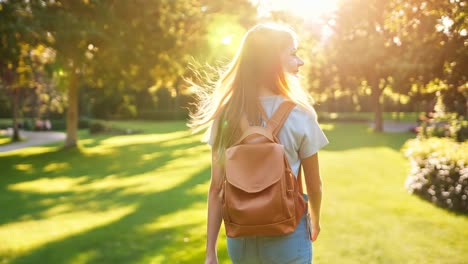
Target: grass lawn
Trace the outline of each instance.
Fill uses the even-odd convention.
[[[11,143],[15,143],[11,140],[11,136],[7,135],[0,134],[0,146],[3,145],[9,144]],[[21,136],[21,133],[20,136],[20,141],[25,141],[28,139],[25,137]]]
[[[7,144],[11,142],[11,136],[0,134],[0,145]]]
[[[340,119],[353,118],[357,118],[373,122],[375,113],[371,112],[319,112],[319,118],[325,118],[328,120]],[[414,112],[400,112],[402,113],[394,112],[383,112],[382,116],[384,120],[389,121],[398,121],[398,117],[400,122],[417,122],[418,116],[422,113]]]
[[[80,131],[80,148],[76,150],[60,150],[60,144],[36,147],[0,154],[0,263],[203,263],[206,219],[206,196],[210,175],[210,151],[208,146],[199,142],[200,135],[190,135],[183,122],[117,122],[118,126],[144,129],[144,134],[120,136],[110,135],[89,136],[86,131]],[[468,216],[448,212],[407,193],[403,185],[410,166],[398,149],[413,134],[373,134],[365,124],[324,123],[323,127],[331,143],[319,153],[324,187],[324,196],[322,214],[322,232],[313,246],[314,264],[379,263],[465,263],[468,256]],[[219,242],[219,263],[229,263],[222,229]]]

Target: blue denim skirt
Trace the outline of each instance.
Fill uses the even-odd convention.
[[[304,215],[293,233],[277,236],[255,236],[232,238],[227,236],[227,247],[230,258],[233,264],[310,264],[312,261],[312,245],[307,228],[307,217]]]

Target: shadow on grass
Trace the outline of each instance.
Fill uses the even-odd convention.
[[[437,202],[431,201],[433,200],[426,196],[425,196],[422,194],[416,193],[412,193],[411,195],[416,197],[422,201],[430,204],[439,210],[443,211],[455,216],[459,216],[466,217],[468,218],[468,211],[465,211],[461,209],[456,210],[448,208],[445,206],[444,206],[442,202]]]
[[[187,209],[195,203],[206,201],[206,196],[202,194],[190,194],[186,191],[198,184],[206,182],[209,174],[209,168],[205,168],[180,185],[165,191],[142,195],[131,195],[123,194],[121,190],[116,190],[113,194],[112,203],[118,204],[123,203],[133,203],[138,200],[138,204],[134,211],[112,223],[99,227],[43,245],[26,254],[14,259],[10,263],[35,263],[39,260],[47,260],[47,263],[68,263],[84,252],[94,252],[86,259],[86,263],[137,263],[164,249],[172,241],[173,247],[177,247],[176,238],[194,226],[193,224],[186,224],[149,231],[141,229],[145,224],[150,224],[164,215]],[[53,254],[51,259],[51,252],[61,252]],[[89,197],[93,199],[100,199],[97,197]]]
[[[82,149],[64,149],[58,148],[49,152],[29,155],[24,157],[20,154],[3,157],[0,169],[3,175],[0,179],[0,204],[3,209],[0,219],[0,224],[21,220],[37,219],[44,216],[40,214],[56,204],[42,202],[51,199],[60,199],[61,204],[80,204],[81,209],[94,210],[98,211],[113,205],[117,201],[113,198],[120,191],[118,187],[114,188],[106,188],[96,191],[75,193],[72,189],[76,187],[87,185],[110,178],[126,178],[136,175],[151,172],[163,166],[168,162],[184,155],[182,150],[191,148],[201,144],[193,141],[188,143],[176,144],[170,147],[161,147],[162,142],[150,144],[146,143],[133,143],[123,146],[98,149],[94,152],[89,152]],[[65,188],[61,191],[47,192],[47,180],[53,180],[57,178],[65,178],[70,180],[70,188]],[[110,140],[114,137],[102,137],[92,144],[96,149],[102,140]],[[102,200],[98,205],[86,206],[88,202],[97,199]],[[190,137],[188,134],[172,139],[176,142]],[[43,189],[39,186],[35,187],[27,183],[36,181],[37,185],[41,184]],[[22,183],[26,183],[28,191],[22,191]],[[127,136],[128,141],[131,142],[131,136]],[[113,199],[108,202],[103,202],[107,199]],[[141,157],[149,157],[145,159]]]
[[[48,151],[37,154],[25,154],[21,152],[1,157],[0,172],[0,206],[2,210],[0,218],[0,225],[22,221],[46,219],[51,216],[50,210],[59,205],[66,205],[65,209],[55,214],[72,214],[76,211],[94,212],[97,214],[130,206],[132,209],[121,217],[102,225],[94,226],[90,229],[46,242],[21,255],[7,256],[9,263],[36,263],[39,259],[47,263],[69,263],[83,257],[85,263],[131,263],[139,262],[152,256],[174,242],[172,238],[179,236],[192,228],[194,224],[184,224],[146,231],[141,227],[153,223],[160,217],[188,209],[195,203],[205,203],[207,194],[189,192],[194,186],[208,182],[210,175],[210,168],[201,164],[195,168],[198,172],[188,174],[169,188],[152,191],[139,191],[144,185],[141,180],[132,182],[137,176],[149,180],[164,183],[162,177],[166,177],[170,168],[164,169],[172,161],[179,159],[183,160],[191,149],[195,149],[193,156],[208,155],[208,148],[197,150],[202,144],[197,140],[200,136],[192,136],[188,132],[180,130],[180,125],[176,124],[170,131],[170,124],[162,127],[161,131],[155,130],[155,134],[143,134],[128,136],[91,136],[84,138],[80,148],[72,149],[52,148]],[[69,187],[48,191],[48,181],[59,181],[63,179],[69,182]],[[125,185],[105,186],[99,189],[99,184],[109,180],[115,183],[127,181]],[[177,169],[182,171],[190,166],[181,161]],[[79,190],[97,183],[97,187],[89,191]],[[176,248],[181,240],[171,246]],[[166,171],[164,175],[156,175],[162,171]],[[181,176],[173,174],[174,178]]]

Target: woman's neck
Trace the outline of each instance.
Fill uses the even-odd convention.
[[[268,96],[272,96],[279,95],[273,91],[270,87],[265,86],[261,86],[259,87],[258,88],[258,96],[261,97]]]

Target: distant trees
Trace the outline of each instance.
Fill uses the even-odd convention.
[[[407,101],[416,103],[423,99],[422,94],[430,94],[433,98],[438,90],[451,111],[456,111],[463,115],[467,114],[466,103],[468,95],[467,80],[468,42],[467,38],[468,22],[466,15],[466,4],[462,1],[438,1],[416,0],[412,1],[394,0],[390,1],[380,0],[342,0],[336,13],[328,18],[328,25],[333,31],[330,40],[320,54],[313,54],[322,63],[313,69],[311,75],[317,78],[321,86],[316,89],[332,96],[339,94],[351,96],[369,94],[375,116],[374,131],[382,131],[382,95],[386,92],[393,95],[397,104],[401,107],[401,97],[407,97]]]
[[[56,55],[51,69],[63,79],[59,82],[67,88],[67,134],[65,146],[72,147],[76,145],[77,137],[79,87],[84,86],[98,90],[94,94],[99,96],[102,89],[113,90],[107,95],[125,98],[125,104],[135,104],[134,99],[129,96],[129,91],[148,88],[152,86],[170,85],[176,82],[184,72],[187,63],[204,31],[202,26],[204,22],[202,4],[198,1],[163,1],[151,0],[147,1],[119,2],[105,0],[61,1],[0,1],[0,32],[2,36],[0,51],[2,58],[0,68],[2,75],[1,83],[12,91],[13,97],[14,120],[17,115],[16,108],[18,77],[21,72],[18,68],[21,61],[21,44],[31,45],[41,43],[53,49]],[[30,69],[32,65],[28,64],[26,68]]]
[[[17,85],[15,85],[18,81],[18,77],[17,68],[19,67],[21,54],[21,43],[25,41],[26,23],[14,12],[19,3],[15,3],[7,6],[0,3],[1,8],[0,23],[1,40],[0,53],[1,58],[0,63],[1,84],[6,92],[12,95],[11,97],[13,117],[13,135],[12,140],[17,141],[20,139],[18,129],[17,119],[18,107],[19,89]]]
[[[192,74],[187,65],[196,61],[191,67],[223,64],[231,58],[245,30],[259,21],[256,8],[249,0],[218,1],[210,0],[176,0],[172,1],[150,0],[123,1],[95,0],[66,1],[6,0],[0,2],[0,89],[6,92],[0,100],[8,100],[14,122],[14,137],[18,138],[17,120],[21,113],[23,102],[48,105],[51,109],[64,107],[67,112],[67,138],[64,146],[76,146],[78,121],[80,114],[99,118],[122,117],[172,118],[181,116],[178,111],[192,100],[182,77]],[[449,110],[466,116],[468,52],[466,6],[464,1],[412,0],[341,0],[335,13],[322,19],[332,33],[325,40],[320,36],[321,26],[280,11],[274,11],[268,19],[289,23],[298,30],[301,43],[299,52],[306,60],[304,85],[328,111],[372,109],[375,113],[375,131],[382,131],[382,106],[391,104],[400,109],[426,110],[418,106],[421,102],[433,100],[438,92]],[[392,101],[383,103],[384,98]]]

